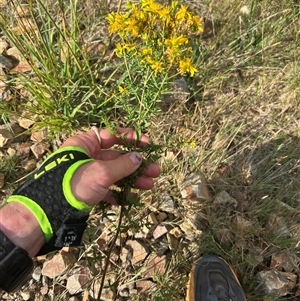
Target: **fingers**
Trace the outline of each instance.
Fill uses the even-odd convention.
[[[117,128],[117,136],[111,134],[110,130],[106,129],[99,129],[99,135],[101,139],[101,146],[96,134],[93,129],[87,132],[70,138],[66,140],[62,147],[69,146],[77,146],[83,148],[89,155],[91,157],[95,159],[100,159],[100,153],[101,149],[106,149],[111,147],[114,145],[121,145],[125,143],[129,143],[134,145],[137,144],[137,147],[145,147],[152,141],[147,135],[143,134],[138,138],[135,131],[131,129],[127,128]],[[116,137],[118,136],[123,138]]]
[[[116,136],[111,134],[109,130],[108,129],[100,130],[99,129],[99,134],[101,138],[101,144],[103,149],[106,149],[111,147],[114,145],[121,145],[125,143],[123,142],[134,144],[132,145],[137,144],[138,147],[144,147],[151,143],[151,139],[143,133],[140,137],[137,137],[137,133],[133,130],[129,128],[117,128],[117,130],[118,134]],[[120,136],[121,138],[117,137]]]

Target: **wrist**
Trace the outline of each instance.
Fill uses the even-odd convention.
[[[21,204],[17,202],[12,202],[5,205],[0,208],[0,229],[15,245],[20,247],[26,251],[30,257],[34,257],[39,251],[44,244],[45,240],[43,233],[37,220],[31,211]]]

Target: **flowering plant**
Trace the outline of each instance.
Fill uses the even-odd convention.
[[[139,59],[144,66],[148,66],[154,71],[155,75],[172,71],[180,74],[193,76],[198,71],[192,62],[193,51],[191,46],[192,38],[201,34],[203,30],[203,24],[201,19],[192,13],[183,5],[179,5],[178,1],[172,1],[169,6],[164,6],[152,0],[141,0],[138,5],[129,2],[126,6],[128,11],[124,13],[112,13],[108,15],[109,27],[109,33],[119,35],[120,41],[116,46],[116,53],[118,57],[126,56]]]

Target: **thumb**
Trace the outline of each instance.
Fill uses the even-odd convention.
[[[106,161],[107,167],[109,168],[110,172],[110,179],[112,183],[114,183],[130,175],[135,171],[138,169],[142,162],[142,158],[140,154],[137,152],[130,152],[130,153],[120,156],[114,160]]]

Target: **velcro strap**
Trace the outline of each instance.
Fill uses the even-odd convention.
[[[76,200],[71,191],[71,179],[75,171],[82,165],[88,162],[92,161],[83,149],[76,147],[66,147],[60,149],[47,158],[35,173],[20,187],[10,196],[7,202],[16,201],[25,205],[36,217],[45,236],[46,243],[40,251],[38,255],[42,255],[61,248],[65,246],[78,246],[81,241],[83,233],[86,227],[86,222],[89,216],[89,212],[92,207],[87,205],[83,202]],[[36,208],[37,203],[41,210]],[[32,202],[35,203],[33,207]]]

